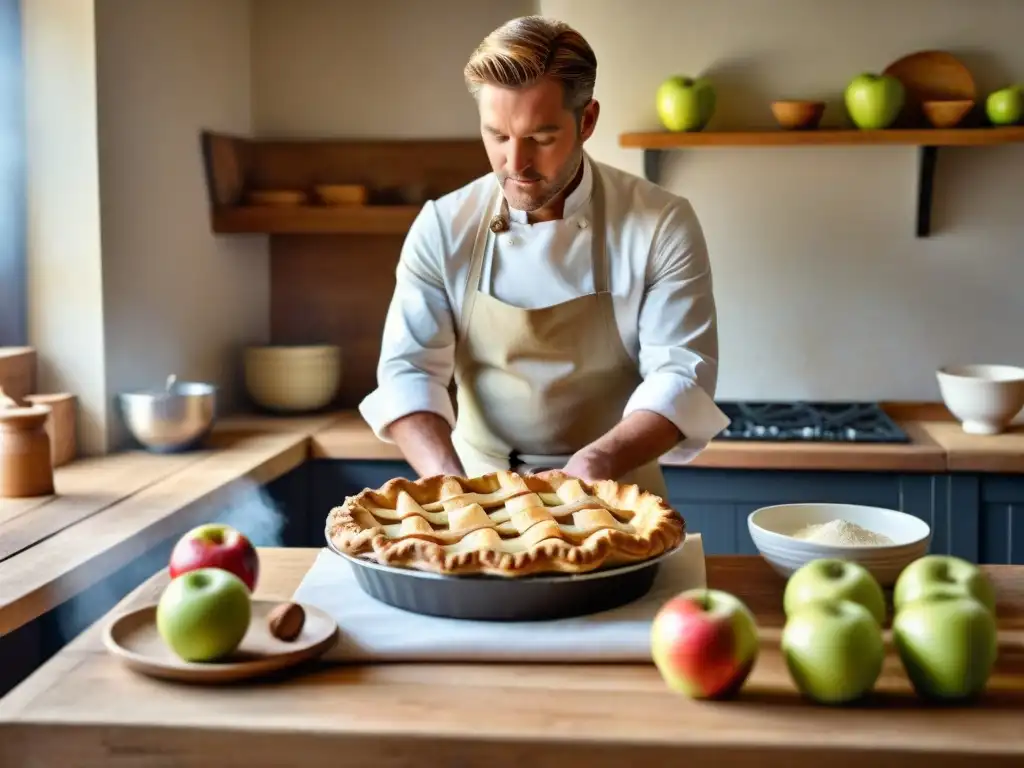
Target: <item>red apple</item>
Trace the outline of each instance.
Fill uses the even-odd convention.
[[[237,575],[252,593],[258,578],[259,564],[257,551],[248,538],[231,526],[217,523],[208,523],[192,529],[177,542],[170,556],[169,571],[172,580],[184,573],[203,568],[219,568]]]
[[[681,593],[664,604],[654,618],[651,635],[652,657],[663,679],[675,691],[695,699],[722,699],[735,695],[742,687],[753,667],[758,654],[758,636],[756,622],[751,612],[741,600],[726,592],[707,589],[693,589]]]

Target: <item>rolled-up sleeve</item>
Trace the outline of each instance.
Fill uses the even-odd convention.
[[[438,414],[454,426],[455,414],[448,388],[454,371],[455,332],[453,315],[442,275],[444,248],[434,203],[427,202],[411,227],[404,243],[396,271],[396,287],[385,320],[377,372],[377,388],[359,404],[360,413],[379,439],[393,443],[388,428],[395,420],[413,412],[426,411]]]
[[[658,413],[675,424],[684,436],[676,450],[684,461],[691,460],[704,449],[709,441],[731,422],[714,402],[718,372],[718,341],[716,308],[713,294],[712,275],[706,242],[696,214],[688,202],[680,200],[665,213],[656,234],[645,294],[639,314],[639,369],[643,380],[627,403],[624,416],[641,409]]]

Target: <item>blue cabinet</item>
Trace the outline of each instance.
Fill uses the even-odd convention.
[[[1024,564],[1024,476],[1014,475],[985,475],[978,477],[967,475],[953,476],[961,488],[963,496],[975,501],[978,521],[975,545],[980,562],[999,564]]]
[[[406,461],[377,461],[316,459],[308,462],[311,484],[306,546],[323,546],[326,519],[331,509],[341,504],[347,496],[355,494],[366,488],[379,488],[392,478],[399,477],[415,480],[417,475]]]
[[[947,477],[940,475],[869,472],[716,469],[668,467],[665,471],[671,502],[687,519],[689,528],[702,534],[706,551],[710,554],[757,554],[746,525],[749,514],[760,507],[786,503],[842,503],[884,507],[912,514],[929,523],[933,532],[932,551],[975,557],[970,534],[977,516],[950,510]]]

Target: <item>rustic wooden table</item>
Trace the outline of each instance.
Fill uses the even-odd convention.
[[[760,659],[738,700],[703,704],[670,693],[652,665],[395,664],[318,666],[275,679],[220,688],[187,686],[148,679],[124,669],[101,645],[102,621],[74,641],[0,702],[0,766],[245,766],[442,766],[485,765],[491,768],[646,765],[663,764],[811,767],[961,766],[1024,765],[1024,567],[987,567],[997,586],[1002,637],[1000,662],[985,700],[968,707],[925,707],[913,696],[897,659],[890,654],[873,702],[856,708],[811,706],[796,694],[778,652],[782,582],[758,557],[708,557],[708,584],[740,595],[756,613],[763,635]],[[264,550],[260,597],[289,598],[316,556],[316,550]],[[155,601],[167,579],[162,574],[139,587],[117,610]]]

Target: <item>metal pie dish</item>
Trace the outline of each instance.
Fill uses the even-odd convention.
[[[487,575],[452,575],[385,565],[368,558],[349,555],[336,548],[325,528],[326,547],[348,562],[361,589],[372,598],[402,610],[444,618],[485,621],[541,621],[582,616],[616,608],[641,598],[651,589],[662,561],[683,547],[685,535],[678,545],[656,556],[641,562],[573,574],[552,573],[515,577]]]

